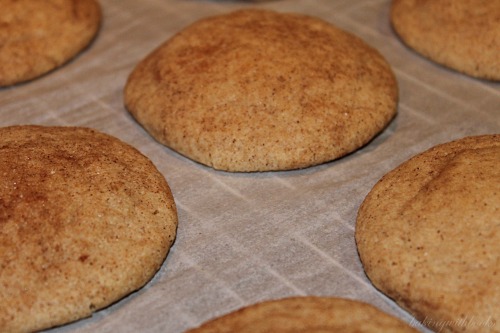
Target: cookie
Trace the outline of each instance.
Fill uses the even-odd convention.
[[[132,115],[158,141],[193,160],[219,170],[245,172],[299,169],[327,162],[345,155],[363,146],[385,127],[395,115],[398,95],[397,83],[390,66],[380,53],[359,38],[317,18],[296,14],[253,9],[248,9],[202,19],[185,28],[168,40],[140,62],[129,76],[125,89],[125,105]]]
[[[500,80],[500,0],[392,0],[391,19],[393,27],[403,42],[420,54],[435,62],[457,71],[474,77],[492,80]]]
[[[113,137],[85,128],[65,127],[15,126],[0,128],[0,324],[1,331],[35,331],[76,320],[90,315],[95,311],[116,301],[147,283],[163,263],[176,234],[177,214],[173,198],[166,180],[149,160],[135,149]]]
[[[99,4],[94,0],[0,0],[0,65],[0,86],[7,86],[34,79],[62,65],[82,51],[92,40],[98,31],[101,16]]]
[[[355,237],[360,257],[367,275],[374,285],[409,311],[424,324],[440,332],[500,332],[500,167],[500,134],[468,137],[436,146],[410,159],[386,175],[375,185],[362,204],[358,213]]]
[[[294,297],[262,302],[246,307],[207,322],[199,327],[187,331],[186,333],[247,333],[262,333],[266,332],[280,333],[315,332],[320,333],[333,332],[358,333],[381,332],[419,332],[400,320],[385,313],[371,305],[358,301],[339,298],[306,296],[308,297]]]

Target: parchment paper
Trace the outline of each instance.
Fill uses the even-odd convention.
[[[365,275],[357,253],[353,236],[357,211],[365,196],[380,177],[410,157],[436,144],[471,135],[500,132],[500,84],[474,79],[436,65],[404,46],[392,30],[389,21],[389,0],[284,0],[258,3],[230,1],[176,0],[102,0],[103,23],[99,34],[91,46],[64,67],[34,81],[0,90],[0,126],[19,124],[72,125],[91,127],[115,136],[134,146],[151,159],[169,182],[179,211],[179,223],[177,239],[160,271],[144,288],[89,318],[55,329],[49,332],[180,332],[243,306],[265,300],[297,295],[339,296],[365,301],[416,326],[416,322],[393,302],[375,289]],[[249,7],[257,7],[308,14],[320,17],[362,38],[381,52],[391,64],[399,82],[400,98],[398,114],[387,129],[366,146],[344,158],[318,166],[296,171],[238,174],[216,171],[191,161],[154,141],[129,115],[123,105],[123,88],[127,77],[139,60],[176,32],[199,18]]]

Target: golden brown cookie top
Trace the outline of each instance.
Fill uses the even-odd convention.
[[[356,229],[356,239],[360,256],[367,274],[376,286],[414,314],[419,320],[436,329],[443,325],[451,332],[500,332],[500,291],[498,275],[500,271],[500,167],[500,135],[486,135],[466,138],[437,146],[409,160],[382,178],[367,196],[359,211]]]
[[[296,333],[300,332],[317,333],[337,332],[350,333],[391,332],[418,332],[400,320],[385,313],[371,305],[353,300],[329,297],[309,297],[294,297],[258,303],[238,310],[207,322],[197,328],[188,331],[185,333],[262,333],[266,332],[281,333]]]
[[[143,286],[160,267],[175,237],[177,222],[175,205],[167,182],[150,161],[135,149],[113,137],[85,128],[63,127],[15,126],[0,129],[0,300],[0,328],[7,331],[38,330],[82,318]]]
[[[303,15],[260,10],[242,10],[203,19],[188,26],[163,44],[137,65],[129,78],[125,91],[125,103],[132,115],[159,141],[189,158],[217,169],[232,171],[257,171],[284,170],[308,167],[338,158],[364,145],[385,127],[395,114],[398,94],[396,81],[389,65],[379,53],[360,39],[320,19]]]
[[[419,53],[436,62],[458,71],[475,77],[493,80],[500,80],[500,0],[393,0],[391,18],[394,28],[404,42]]]
[[[72,58],[89,44],[98,31],[101,17],[99,4],[94,0],[0,0],[0,65],[0,86],[6,86],[36,78],[58,67]]]

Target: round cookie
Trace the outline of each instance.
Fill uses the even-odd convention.
[[[440,332],[500,332],[500,147],[500,135],[485,135],[465,138],[437,146],[410,159],[386,175],[374,186],[359,209],[356,228],[356,240],[360,257],[367,275],[374,285],[409,311],[424,324]]]
[[[447,67],[474,77],[500,81],[500,0],[393,0],[391,14],[392,23],[395,30],[403,41],[410,47],[427,58]]]
[[[173,198],[166,180],[149,160],[135,149],[113,137],[85,128],[67,127],[15,126],[0,128],[0,324],[2,331],[34,331],[62,324],[88,316],[93,312],[114,302],[147,283],[163,263],[176,234],[177,214]]]
[[[189,26],[168,40],[138,64],[129,77],[125,89],[125,104],[129,111],[146,130],[161,143],[194,160],[220,170],[240,172],[284,170],[303,168],[336,159],[364,145],[385,127],[396,114],[398,96],[397,83],[389,65],[379,53],[360,39],[317,18],[296,14],[250,9],[202,19]]]
[[[197,328],[187,331],[186,333],[264,333],[270,332],[277,333],[295,333],[299,332],[318,333],[336,332],[349,333],[392,332],[405,333],[416,333],[417,331],[402,321],[383,312],[371,305],[353,300],[338,298],[307,296],[309,297],[294,297],[263,302],[252,305],[207,322]]]
[[[95,36],[99,27],[101,16],[99,4],[94,0],[0,0],[0,65],[0,86],[8,86],[36,78],[64,64],[85,48]]]

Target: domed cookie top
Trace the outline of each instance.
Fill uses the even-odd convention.
[[[287,14],[261,10],[243,10],[203,19],[182,30],[140,62],[130,76],[125,89],[125,103],[132,115],[160,142],[194,160],[217,169],[229,171],[264,171],[302,168],[333,160],[357,149],[365,144],[385,127],[396,113],[398,91],[397,83],[389,65],[379,53],[360,39],[319,19],[297,14]]]
[[[458,71],[475,77],[493,80],[500,80],[500,0],[394,0],[392,5],[391,20],[396,31],[406,44],[424,56],[438,63]]]
[[[83,128],[19,126],[0,128],[0,298],[0,326],[2,331],[28,331],[39,330],[88,316],[93,312],[110,304],[144,285],[160,267],[175,237],[177,222],[177,215],[172,195],[165,179],[148,159],[135,149],[113,137]]]
[[[437,146],[412,158],[383,177],[368,194],[359,211],[356,229],[356,239],[360,256],[367,274],[375,286],[406,308],[425,324],[439,331],[460,332],[500,332],[500,147],[500,135],[487,135],[466,138]]]
[[[294,297],[263,302],[252,305],[207,322],[197,328],[187,331],[186,333],[260,333],[266,332],[285,333],[294,333],[298,332],[317,333],[337,332],[348,333],[392,332],[405,333],[414,333],[418,331],[396,318],[391,316],[368,304],[352,300],[337,298],[308,296],[310,297]]]
[[[60,66],[72,58],[88,45],[98,31],[101,17],[99,4],[94,0],[0,0],[0,86],[7,86],[36,78]]]

